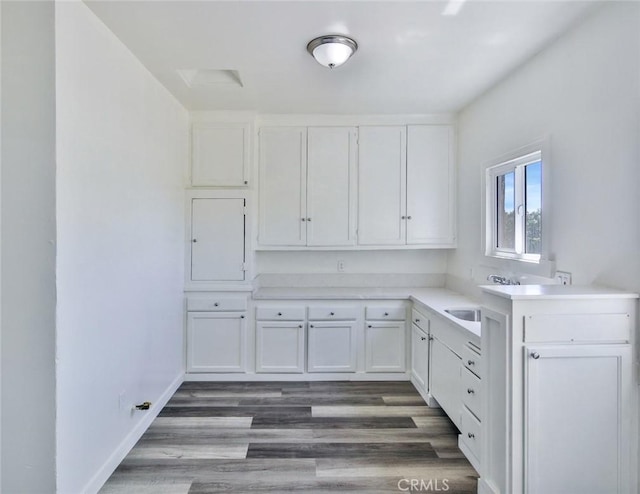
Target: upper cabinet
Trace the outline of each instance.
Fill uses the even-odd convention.
[[[358,244],[363,245],[398,245],[405,244],[406,230],[406,126],[377,126],[375,127],[359,127],[359,165]]]
[[[260,129],[260,169],[259,244],[263,246],[299,246],[330,247],[353,246],[355,242],[355,165],[357,153],[357,129],[353,127],[276,127]]]
[[[192,140],[191,185],[196,186],[221,187],[246,187],[249,183],[248,176],[251,158],[250,148],[251,136],[251,124],[246,124],[197,122],[192,125]]]
[[[259,132],[259,249],[303,249],[448,248],[455,247],[455,180],[454,135],[452,125],[420,125],[364,126],[262,127]]]
[[[361,127],[359,140],[358,241],[359,245],[410,245],[430,247],[455,247],[453,132],[451,126],[437,125],[411,125],[409,126],[387,126]]]

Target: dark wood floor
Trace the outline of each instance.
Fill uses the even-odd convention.
[[[440,409],[429,408],[409,382],[333,382],[205,383],[187,382],[182,385],[137,444],[104,486],[100,493],[170,494],[241,493],[395,493],[409,490],[411,480],[420,482],[421,491],[445,491],[455,494],[476,493],[478,475],[457,447],[457,430]]]

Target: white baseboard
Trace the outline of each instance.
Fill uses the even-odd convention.
[[[82,492],[85,493],[97,493],[151,424],[184,380],[184,375],[180,374],[175,379],[167,388],[157,400],[149,411],[144,417],[131,431],[119,445],[103,465],[86,485]]]
[[[308,373],[294,374],[260,373],[230,373],[226,374],[222,373],[218,374],[208,373],[196,374],[194,373],[185,375],[185,382],[193,381],[232,382],[253,382],[286,381],[409,381],[409,372],[399,373],[318,373],[306,374]]]

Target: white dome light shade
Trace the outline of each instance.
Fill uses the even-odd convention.
[[[317,62],[324,66],[332,69],[345,63],[352,55],[356,51],[358,46],[356,42],[350,38],[344,36],[333,35],[329,36],[324,36],[316,38],[307,44],[307,51],[315,58]]]

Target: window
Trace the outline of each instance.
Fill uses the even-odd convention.
[[[540,262],[543,253],[542,222],[542,152],[538,150],[487,168],[486,174],[487,194],[487,242],[486,255],[535,262]]]

